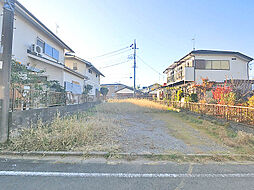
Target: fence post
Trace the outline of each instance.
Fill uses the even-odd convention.
[[[46,95],[45,93],[46,99],[45,106],[48,107],[48,91],[46,91]]]

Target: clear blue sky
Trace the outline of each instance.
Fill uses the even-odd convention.
[[[132,44],[133,39],[137,39],[139,49],[137,53],[144,61],[161,73],[168,66],[174,61],[179,59],[192,50],[192,39],[195,35],[196,43],[196,49],[209,49],[230,50],[239,51],[249,56],[254,57],[254,0],[141,0],[76,0],[72,1],[68,0],[20,0],[21,3],[53,31],[55,32],[57,23],[60,27],[57,35],[72,48],[78,56],[93,62],[96,67],[100,69],[106,76],[102,81],[103,83],[120,82],[130,85],[134,82],[129,78],[133,73],[132,62],[118,65],[114,67],[102,68],[103,67],[128,60],[127,57],[132,51],[112,57],[96,59],[91,59],[92,57],[116,50]],[[158,81],[162,82],[162,77],[144,64],[138,58],[137,67],[137,84],[144,86]],[[252,77],[254,73],[252,69]]]

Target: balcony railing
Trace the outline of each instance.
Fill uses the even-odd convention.
[[[194,67],[186,67],[184,68],[180,70],[179,70],[172,75],[168,76],[167,81],[167,83],[172,83],[180,81],[194,81]]]

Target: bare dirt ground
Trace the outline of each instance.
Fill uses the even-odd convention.
[[[119,127],[121,128],[121,132],[116,140],[119,145],[119,152],[136,153],[211,153],[225,153],[231,150],[231,149],[208,135],[199,130],[194,128],[182,119],[176,116],[174,112],[150,109],[127,102],[118,102],[116,103],[107,103],[101,106],[98,110],[103,110],[103,113],[107,113],[109,118],[113,118],[119,122]]]
[[[185,123],[170,113],[137,113],[133,114],[129,113],[123,114],[115,116],[121,121],[122,134],[117,141],[120,143],[121,151],[131,153],[129,152],[138,153],[211,153],[226,152],[230,149],[220,144],[203,133],[195,129],[191,126]]]

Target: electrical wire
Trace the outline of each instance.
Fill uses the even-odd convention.
[[[130,48],[129,46],[122,48],[117,50],[106,53],[101,55],[90,58],[91,59],[95,59],[103,57],[108,56],[115,53],[119,52],[126,49]],[[129,51],[131,49],[127,50]],[[123,53],[122,51],[121,53]]]
[[[129,62],[131,60],[126,60],[128,61],[121,62],[114,64],[103,67],[99,68],[102,69],[103,69],[115,66]]]
[[[144,61],[140,56],[137,56],[143,63],[155,72],[159,74],[159,75],[163,75],[155,69]]]

